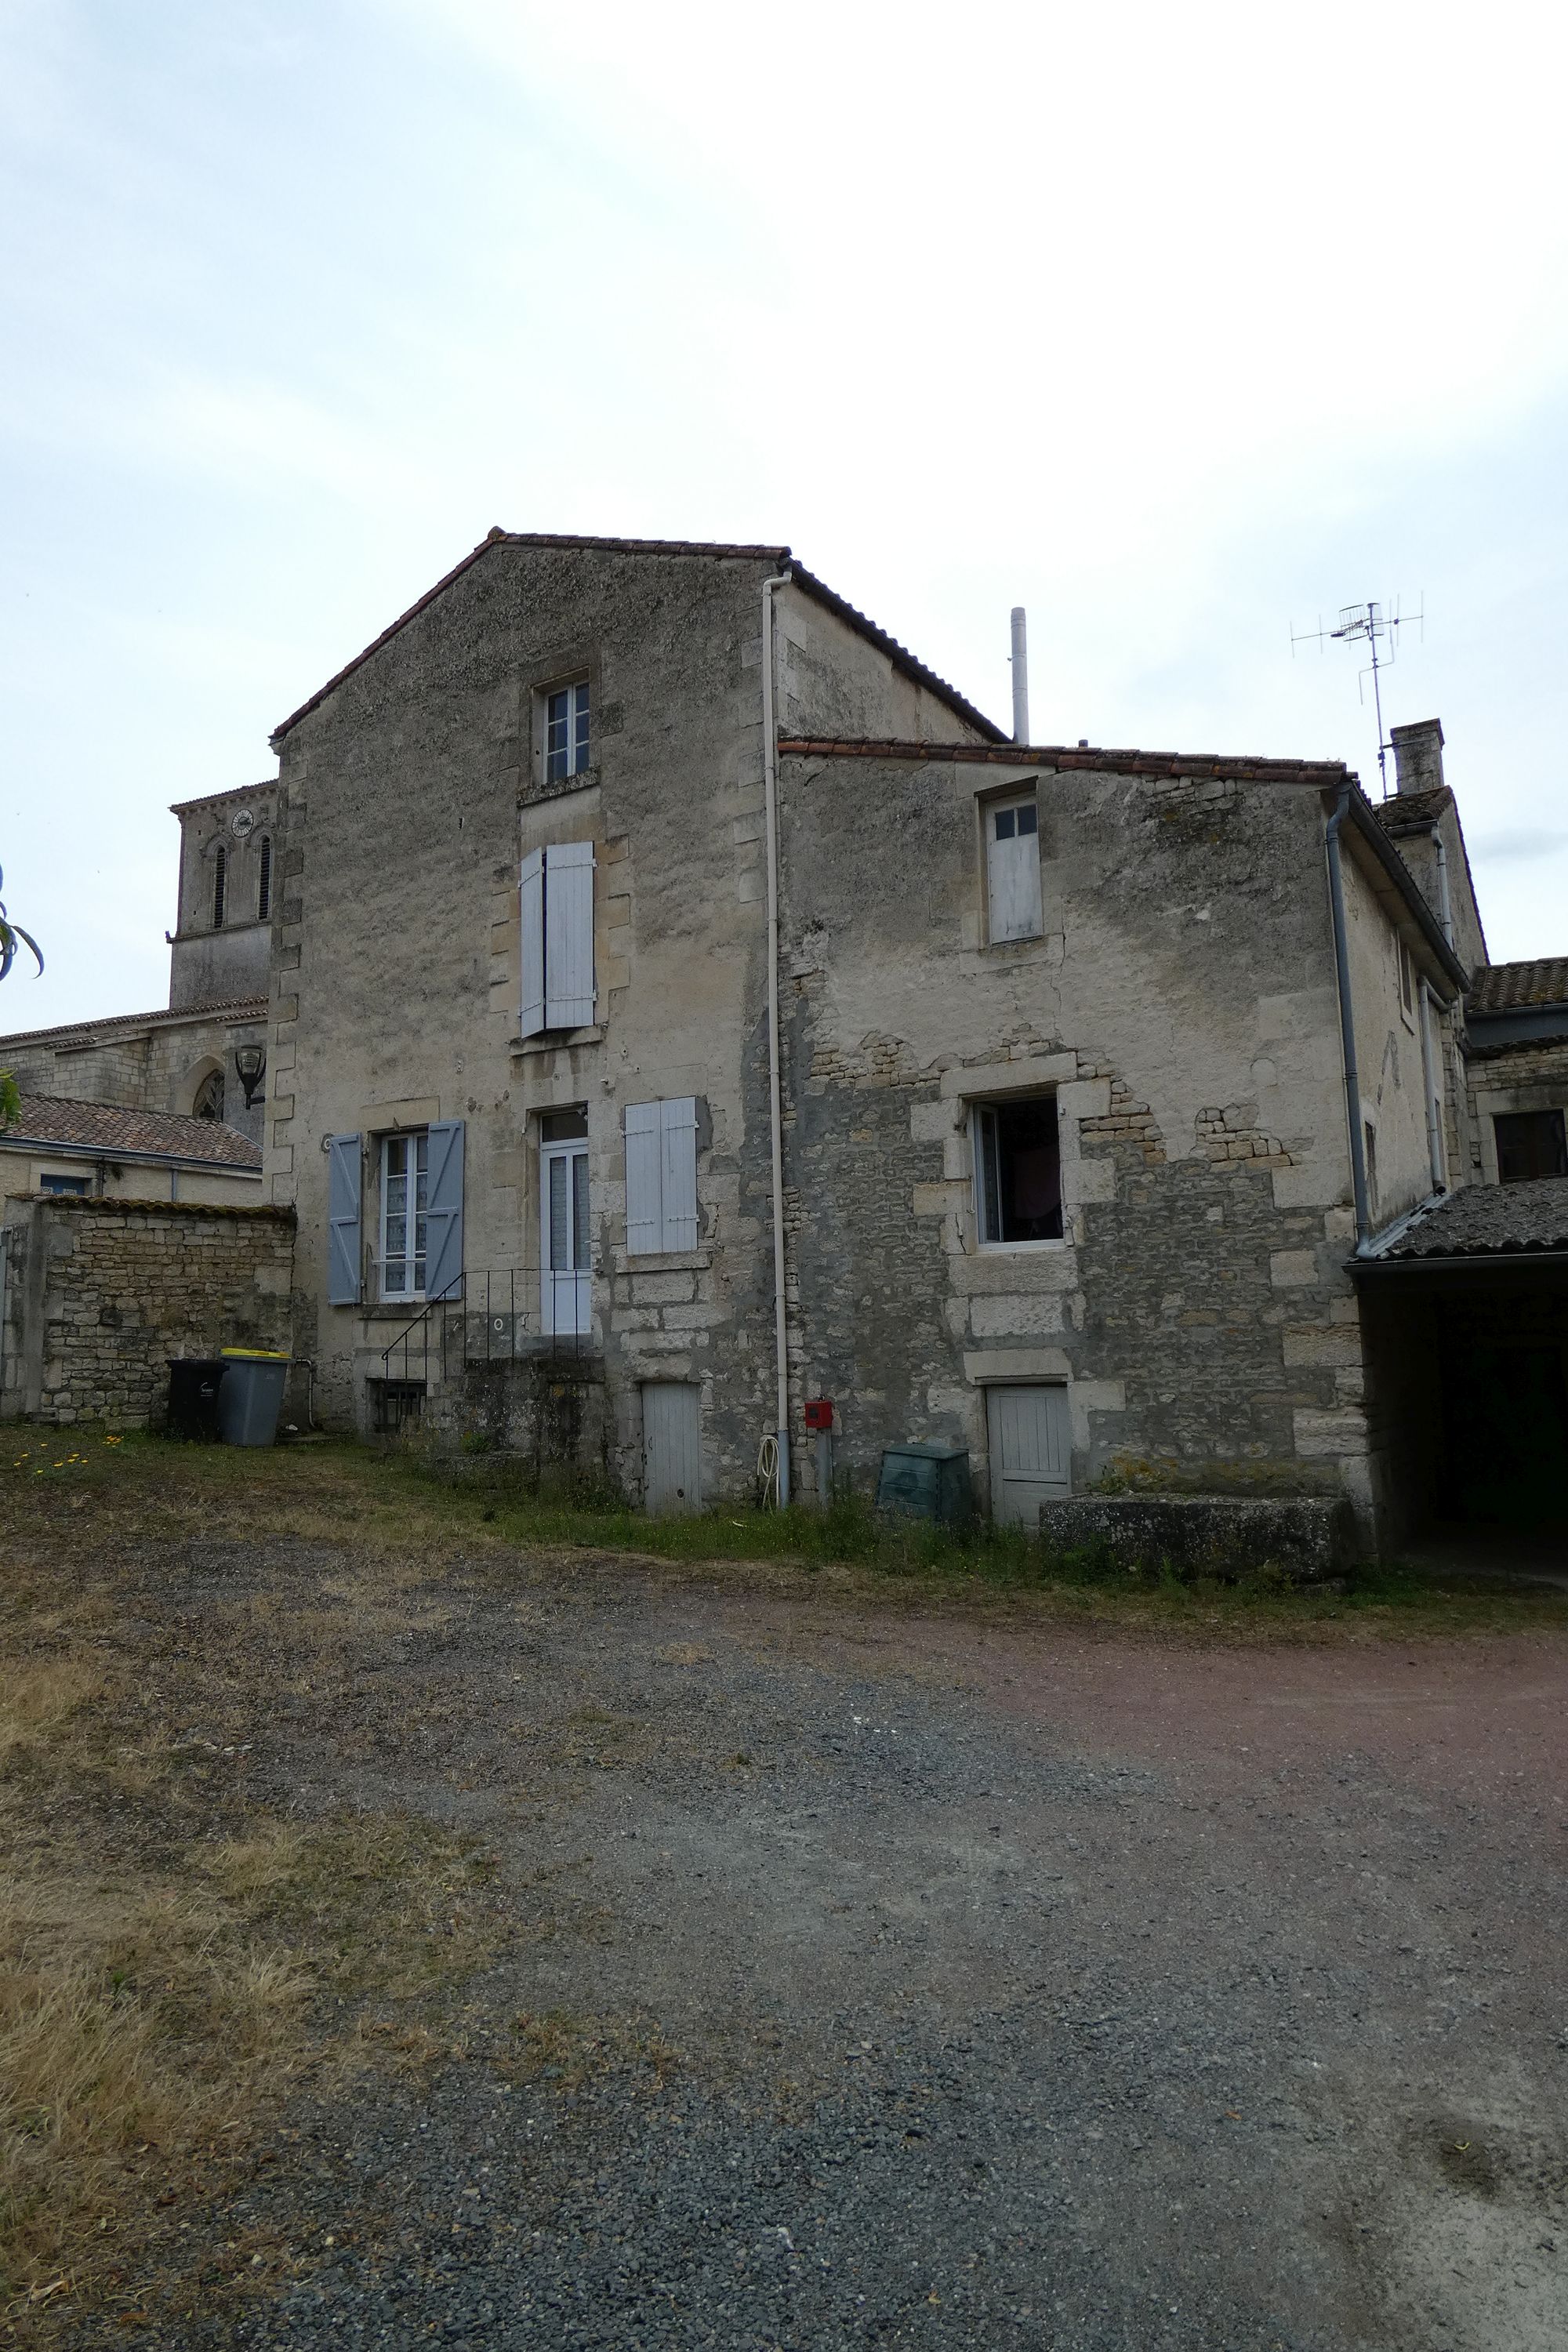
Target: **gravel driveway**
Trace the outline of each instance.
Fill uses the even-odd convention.
[[[1568,2341],[1568,1997],[1562,1871],[1568,1643],[1556,1634],[1210,1649],[1071,1630],[1020,1609],[947,1610],[900,1592],[858,1609],[805,1588],[743,1592],[609,1560],[481,1563],[364,1626],[329,1706],[279,1697],[258,1735],[257,1765],[274,1803],[402,1805],[485,1835],[518,1930],[499,1964],[466,1988],[456,2055],[292,2113],[268,2162],[211,2224],[287,2242],[292,2267],[277,2292],[190,2322],[183,2345],[397,2346],[826,2352],[843,2347],[1548,2352]],[[207,1558],[212,1591],[277,1592],[279,1693],[290,1617],[323,1570],[305,1545]]]

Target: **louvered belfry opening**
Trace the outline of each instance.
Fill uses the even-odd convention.
[[[258,853],[258,920],[267,920],[269,917],[271,866],[271,844],[269,835],[264,835],[260,838]]]
[[[225,923],[226,882],[226,850],[220,845],[215,855],[213,905],[213,926],[215,929],[223,928]]]

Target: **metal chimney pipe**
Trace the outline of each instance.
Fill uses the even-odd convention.
[[[1013,739],[1017,744],[1028,744],[1029,739],[1028,695],[1026,608],[1012,607],[1011,617],[1013,723]]]

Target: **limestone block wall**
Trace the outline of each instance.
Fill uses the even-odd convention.
[[[151,1111],[191,1115],[202,1083],[215,1070],[225,1074],[225,1121],[260,1144],[265,1113],[266,1080],[248,1112],[233,1064],[233,1049],[239,1045],[266,1045],[266,995],[247,999],[237,990],[237,1002],[225,1013],[164,1013],[0,1039],[0,1067],[12,1069],[21,1092],[64,1099],[107,1102]],[[264,967],[257,987],[267,987]]]
[[[1568,1035],[1471,1049],[1466,1060],[1466,1084],[1468,1105],[1468,1167],[1464,1181],[1495,1183],[1499,1181],[1494,1118],[1500,1114],[1568,1108]]]
[[[293,1237],[293,1216],[279,1209],[46,1196],[6,1200],[0,1412],[62,1426],[86,1421],[125,1428],[157,1421],[166,1395],[169,1357],[216,1354],[223,1345],[287,1348]]]

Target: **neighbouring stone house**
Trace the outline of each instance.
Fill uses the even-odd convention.
[[[1568,1177],[1533,1175],[1530,1214],[1443,1223],[1469,1190],[1514,1171],[1519,1137],[1493,1097],[1550,1110],[1543,1029],[1505,1084],[1477,1083],[1501,1017],[1562,1010],[1490,968],[1436,721],[1394,730],[1399,791],[1374,806],[1342,765],[1018,743],[781,549],[495,533],[276,730],[280,772],[268,802],[268,1196],[294,1217],[292,1340],[327,1418],[369,1430],[405,1420],[601,1468],[656,1507],[745,1493],[778,1448],[790,1493],[816,1487],[818,1401],[832,1400],[833,1475],[869,1490],[888,1446],[966,1447],[987,1507],[1015,1519],[1094,1484],[1347,1499],[1367,1536],[1389,1544],[1437,1502],[1475,1328],[1529,1293],[1546,1449],[1566,1333],[1542,1234],[1567,1218]],[[177,954],[208,930],[231,802],[188,805]],[[233,970],[204,962],[200,986],[235,985]]]

